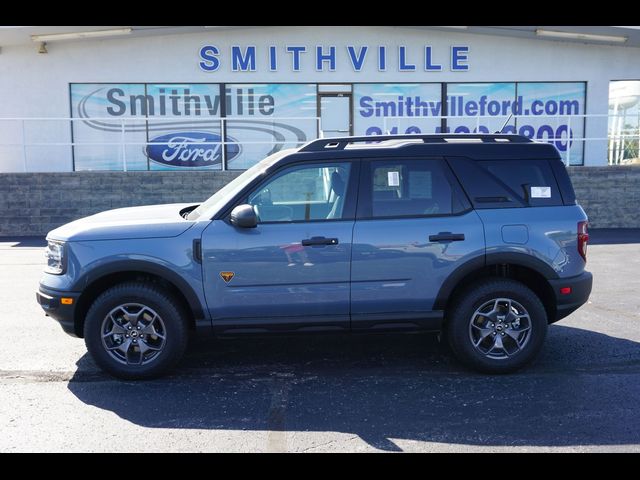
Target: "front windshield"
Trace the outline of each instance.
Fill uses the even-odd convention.
[[[225,203],[229,199],[233,197],[238,193],[255,178],[264,172],[270,166],[283,157],[295,151],[294,149],[287,149],[275,153],[267,157],[250,168],[237,177],[215,193],[185,217],[189,220],[195,220],[201,217],[211,219]]]

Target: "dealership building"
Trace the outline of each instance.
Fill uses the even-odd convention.
[[[72,27],[0,27],[0,235],[41,233],[72,218],[109,208],[162,201],[199,201],[242,171],[271,153],[320,137],[393,133],[516,133],[555,144],[568,167],[580,199],[595,226],[640,226],[636,205],[640,199],[640,169],[638,165],[640,134],[640,27],[575,27],[555,26],[493,27],[456,26],[442,27],[225,27],[78,26]],[[28,214],[19,218],[16,208]]]

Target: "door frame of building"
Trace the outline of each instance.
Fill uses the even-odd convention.
[[[317,92],[317,115],[321,120],[322,116],[322,106],[321,101],[323,97],[349,97],[349,136],[353,136],[353,93],[341,92]],[[320,122],[318,125],[318,130],[320,130]],[[317,135],[320,136],[320,131],[318,131]]]

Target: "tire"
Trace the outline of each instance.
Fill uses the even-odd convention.
[[[185,351],[189,334],[186,315],[172,296],[156,285],[145,282],[127,282],[115,286],[100,294],[88,310],[84,326],[84,336],[87,349],[100,368],[118,378],[129,380],[147,379],[158,377],[177,364]]]
[[[452,305],[447,313],[446,334],[448,342],[455,356],[465,365],[480,372],[494,374],[511,373],[532,362],[539,353],[545,340],[548,324],[545,308],[535,293],[518,281],[501,278],[487,278],[473,283],[453,299]]]

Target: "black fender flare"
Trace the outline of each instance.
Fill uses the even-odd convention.
[[[443,310],[445,307],[452,293],[461,280],[474,271],[482,268],[486,266],[505,264],[519,265],[535,271],[548,280],[558,279],[559,277],[556,271],[548,264],[540,259],[528,254],[516,252],[497,252],[473,257],[455,269],[445,280],[439,290],[434,303],[433,310]]]
[[[125,260],[116,260],[99,266],[91,270],[84,275],[78,278],[72,287],[73,291],[81,292],[85,290],[87,286],[108,275],[116,273],[133,272],[149,273],[158,276],[171,283],[180,291],[187,301],[194,315],[195,319],[196,325],[201,321],[206,319],[205,312],[206,310],[201,303],[195,291],[179,274],[167,267],[150,261],[131,259]]]

